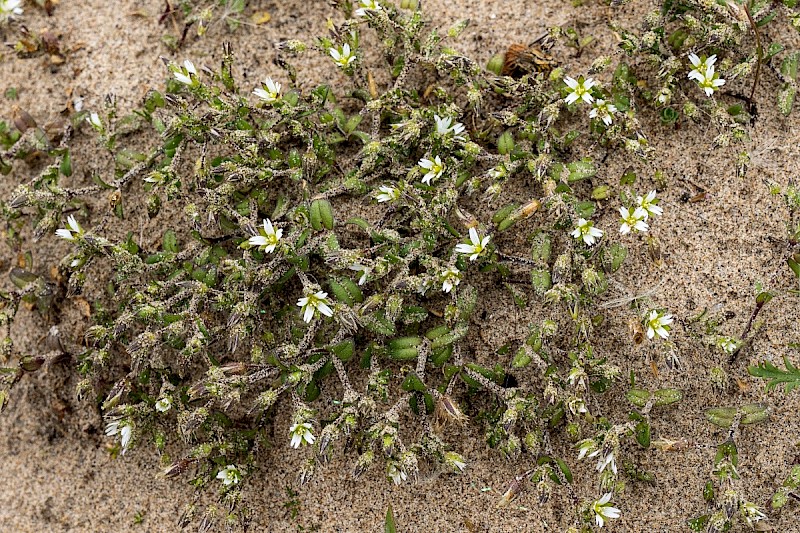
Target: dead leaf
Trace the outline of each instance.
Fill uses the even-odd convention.
[[[72,299],[76,305],[76,306],[81,313],[85,318],[89,318],[91,314],[91,306],[87,300],[81,297],[77,297]]]
[[[258,11],[252,14],[251,19],[252,23],[256,25],[261,25],[270,22],[271,16],[269,12],[265,11]]]

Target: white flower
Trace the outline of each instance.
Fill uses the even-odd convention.
[[[656,197],[656,192],[654,189],[644,197],[640,196],[637,196],[636,201],[637,205],[646,212],[645,221],[650,215],[657,216],[661,216],[663,213],[663,209],[657,205],[658,200]]]
[[[0,0],[0,21],[6,21],[12,18],[16,15],[20,15],[23,13],[22,4],[22,0]]]
[[[399,484],[407,479],[407,475],[405,471],[397,467],[394,463],[390,463],[387,468],[387,476],[392,479],[395,485],[400,485]]]
[[[448,117],[441,118],[437,115],[434,115],[434,119],[436,124],[436,130],[438,135],[445,136],[452,132],[456,138],[462,138],[460,134],[464,132],[465,128],[462,124],[457,122],[451,127],[452,118]]]
[[[174,76],[177,81],[186,85],[191,86],[195,85],[198,82],[196,77],[198,74],[196,69],[191,61],[185,59],[183,67],[175,67],[174,72]]]
[[[713,67],[709,67],[703,80],[698,82],[701,89],[703,89],[708,97],[712,96],[717,89],[726,83],[725,79],[720,78],[718,73],[715,72]]]
[[[418,164],[423,169],[427,170],[427,173],[422,177],[422,182],[430,186],[431,181],[440,177],[445,170],[445,166],[438,155],[432,160],[432,161],[426,158],[421,159]]]
[[[86,119],[87,123],[89,123],[93,128],[99,132],[103,130],[103,125],[101,120],[98,114],[93,111]]]
[[[272,104],[276,102],[280,99],[281,84],[275,81],[270,77],[266,77],[262,83],[262,87],[254,89],[253,93],[263,101]]]
[[[342,68],[348,67],[356,58],[355,54],[351,50],[350,45],[346,43],[339,48],[330,48],[329,52],[335,63]]]
[[[115,420],[107,424],[105,432],[106,436],[113,437],[119,435],[120,437],[121,453],[124,455],[128,448],[132,437],[132,425],[127,424],[120,426],[120,420]]]
[[[359,8],[355,12],[356,16],[363,17],[367,14],[367,11],[378,11],[382,9],[382,7],[378,1],[374,0],[359,0]]]
[[[656,334],[665,339],[669,336],[670,326],[673,322],[673,317],[669,314],[665,314],[657,310],[651,310],[645,321],[645,324],[647,328],[647,335],[648,339],[653,339]]]
[[[242,476],[239,470],[233,465],[227,465],[225,468],[220,470],[215,478],[221,480],[224,486],[229,486],[233,484],[238,484]]]
[[[333,312],[329,305],[328,296],[327,292],[321,291],[314,293],[310,293],[298,300],[297,305],[300,307],[303,314],[303,320],[308,323],[312,320],[315,315],[316,311],[318,311],[322,314],[329,317],[333,316]]]
[[[603,231],[593,226],[593,222],[587,220],[583,218],[579,218],[575,229],[570,234],[576,239],[582,239],[586,245],[591,246],[595,244],[596,240],[603,236]]]
[[[597,526],[602,528],[607,520],[620,518],[620,510],[609,503],[612,495],[612,493],[607,493],[598,500],[594,501],[591,506],[591,510],[595,515]]]
[[[490,178],[497,180],[507,177],[507,170],[504,164],[499,165],[499,166],[489,170],[487,173]]]
[[[460,454],[453,452],[445,452],[444,457],[444,462],[453,469],[457,473],[463,472],[466,465],[464,458]]]
[[[610,451],[607,455],[601,456],[597,463],[596,468],[598,472],[603,472],[606,467],[610,465],[612,471],[616,476],[617,472],[617,466],[615,461],[614,452]],[[591,457],[599,453],[599,450],[588,456]]]
[[[449,267],[440,273],[439,277],[442,284],[442,291],[446,293],[450,293],[454,286],[459,285],[460,281],[460,272],[457,268],[453,267]]]
[[[594,101],[594,97],[591,94],[590,90],[598,84],[591,78],[585,79],[581,77],[577,80],[571,77],[567,77],[563,79],[565,83],[571,90],[565,99],[566,104],[572,104],[581,99],[585,102],[590,104]]]
[[[576,445],[579,451],[578,460],[580,460],[590,452],[589,458],[597,454],[597,444],[594,439],[589,438],[578,442]]]
[[[293,424],[290,428],[291,441],[290,443],[291,447],[297,449],[303,444],[313,445],[315,441],[315,437],[312,432],[312,424],[305,422],[298,424]]]
[[[721,336],[716,339],[715,344],[718,348],[722,349],[725,353],[730,354],[736,351],[739,346],[739,342],[732,338],[727,336]]]
[[[371,268],[358,263],[349,266],[349,269],[358,272],[362,273],[360,278],[358,282],[359,285],[363,285],[366,282],[367,278],[371,271]]]
[[[570,369],[567,379],[568,384],[580,389],[586,389],[586,380],[587,376],[585,370],[580,366],[575,366]]]
[[[612,114],[618,111],[614,104],[598,98],[594,103],[589,115],[590,118],[595,119],[599,118],[606,126],[610,126],[612,123]]]
[[[463,243],[459,244],[455,247],[455,252],[466,255],[470,255],[470,260],[473,261],[477,259],[479,255],[483,252],[490,239],[489,235],[481,238],[473,226],[469,231],[470,240],[472,244],[467,244]]]
[[[633,230],[639,232],[647,232],[649,228],[648,224],[644,221],[647,219],[647,211],[640,207],[637,207],[632,210],[626,207],[620,207],[619,212],[622,219],[622,223],[620,229],[620,234],[628,234]]]
[[[172,406],[172,400],[169,396],[165,396],[156,401],[155,405],[155,409],[159,412],[163,413],[169,411]]]
[[[57,236],[70,241],[74,241],[83,234],[83,230],[77,222],[73,215],[69,215],[67,221],[68,228],[63,228],[56,231]]]
[[[385,186],[380,186],[379,189],[382,192],[376,193],[375,198],[379,203],[392,202],[396,200],[400,197],[401,193],[400,189],[395,187]]]
[[[714,64],[716,61],[716,54],[706,58],[701,58],[693,53],[688,56],[690,61],[695,68],[688,73],[688,78],[696,81],[700,87],[705,91],[707,96],[711,96],[715,90],[725,84],[725,80],[719,77],[719,74],[715,72]]]
[[[254,236],[249,238],[248,242],[250,246],[259,247],[260,250],[266,253],[272,253],[275,249],[281,239],[283,230],[279,228],[276,230],[269,219],[263,219],[263,230],[259,228],[260,235]]]
[[[690,53],[688,57],[694,68],[688,75],[688,78],[699,82],[703,81],[709,68],[713,68],[713,66],[716,61],[716,55],[713,55],[707,58],[703,57],[702,59],[693,53]]]
[[[589,412],[583,399],[579,398],[576,398],[569,401],[567,405],[571,413],[575,415],[583,414]]]
[[[767,515],[760,510],[759,506],[754,503],[750,502],[746,502],[742,504],[741,509],[742,514],[750,527],[753,527],[753,524],[761,520],[767,519]]]

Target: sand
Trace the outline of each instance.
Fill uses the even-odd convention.
[[[645,124],[655,154],[645,163],[612,151],[594,184],[614,183],[631,164],[647,189],[658,169],[667,177],[662,196],[665,214],[652,230],[662,243],[665,265],[659,269],[647,259],[644,244],[631,244],[629,260],[615,278],[625,286],[608,297],[634,294],[656,286],[653,298],[679,318],[673,333],[683,368],[669,371],[661,361],[657,376],[648,362],[657,352],[648,346],[634,349],[626,326],[629,315],[623,308],[608,312],[605,334],[597,346],[644,388],[677,387],[686,395],[676,407],[657,410],[653,418],[653,435],[691,441],[689,449],[667,453],[624,446],[630,457],[658,475],[655,485],[631,482],[614,498],[623,515],[604,530],[621,532],[686,531],[685,520],[708,511],[701,492],[713,466],[714,448],[726,434],[704,421],[706,408],[764,401],[772,407],[771,422],[742,430],[739,442],[741,490],[764,507],[796,459],[800,444],[800,393],[765,392],[763,382],[748,377],[746,367],[766,358],[778,362],[784,353],[797,360],[797,350],[787,346],[800,341],[796,324],[797,297],[786,292],[798,283],[785,266],[787,211],[780,199],[769,195],[765,179],[785,186],[800,171],[800,120],[779,115],[774,104],[778,81],[767,71],[756,93],[760,111],[747,143],[711,151],[715,131],[704,122],[665,128],[652,116]],[[90,402],[76,400],[74,375],[67,368],[25,376],[0,419],[0,531],[173,531],[184,507],[199,498],[198,507],[214,501],[214,494],[197,495],[185,482],[158,479],[159,457],[146,445],[116,459],[110,458],[99,415]],[[470,463],[464,475],[424,477],[416,483],[392,486],[374,469],[356,482],[351,477],[355,456],[338,454],[306,487],[298,488],[296,474],[306,455],[279,447],[259,454],[261,467],[243,493],[254,531],[381,531],[387,505],[393,506],[399,532],[562,531],[574,524],[573,497],[582,501],[598,494],[593,462],[578,462],[563,438],[556,439],[556,453],[568,460],[576,481],[570,488],[556,488],[549,504],[540,507],[531,493],[525,493],[508,508],[495,507],[510,480],[529,466],[524,457],[508,462],[484,444],[481,428],[473,424],[449,438]],[[253,82],[268,74],[276,75],[274,43],[287,38],[309,39],[325,32],[326,18],[341,16],[324,1],[252,1],[246,13],[266,9],[273,18],[268,24],[231,31],[218,24],[201,39],[191,37],[177,54],[171,54],[160,38],[173,27],[157,23],[162,0],[129,1],[80,0],[56,4],[51,17],[27,3],[24,24],[36,30],[49,28],[59,35],[66,62],[55,66],[45,54],[23,59],[6,50],[0,66],[1,89],[18,88],[18,101],[0,100],[0,117],[11,117],[14,107],[27,111],[41,124],[51,120],[76,97],[89,109],[98,108],[106,94],[114,94],[122,112],[136,107],[149,87],[161,87],[167,74],[158,56],[215,65],[224,41],[230,41],[241,62],[239,78]],[[562,48],[560,60],[571,72],[583,72],[596,54],[613,52],[614,37],[607,24],[612,15],[632,25],[657,3],[645,0],[615,11],[596,2],[578,7],[559,1],[492,2],[429,0],[424,5],[435,26],[445,28],[462,17],[472,22],[460,40],[459,50],[483,62],[509,43],[531,41],[551,25],[572,25],[597,38],[579,57]],[[727,317],[720,329],[736,336],[742,331],[752,310],[758,282],[765,282],[779,294],[760,315],[765,327],[729,371],[733,386],[721,393],[710,386],[709,371],[725,359],[694,336],[686,320],[708,307]],[[473,325],[484,333],[470,338],[478,360],[510,366],[510,355],[495,355],[495,348],[518,339],[536,313],[515,308],[507,291],[487,292]],[[13,331],[18,347],[30,353],[41,349],[49,323],[34,311],[22,310]],[[624,422],[629,409],[619,383],[612,392],[592,400],[595,408],[614,422]],[[74,158],[77,173],[108,170],[109,158],[79,138]],[[769,516],[774,532],[800,532],[796,502]],[[332,75],[326,58],[310,56],[299,66],[308,85]],[[32,247],[38,265],[61,258],[64,247],[47,238]],[[65,305],[63,332],[72,338],[79,338],[83,322],[74,306]],[[2,198],[26,177],[24,164],[16,163],[14,173],[0,181]],[[748,150],[753,158],[745,177],[735,174],[736,154]],[[1,267],[6,271],[18,255],[4,241],[0,248]],[[518,373],[521,385],[536,383],[534,370]],[[276,428],[286,427],[289,412],[277,412]],[[796,50],[800,42],[796,33],[782,41]],[[587,147],[596,160],[605,155],[600,147]],[[742,93],[750,86],[735,82],[728,89]],[[706,192],[703,201],[686,203],[685,198]],[[520,234],[536,228],[532,221],[519,226]]]

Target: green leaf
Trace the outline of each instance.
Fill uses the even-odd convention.
[[[785,384],[785,391],[787,394],[800,387],[800,369],[792,365],[788,357],[784,356],[783,358],[786,370],[782,370],[766,360],[761,363],[757,366],[752,366],[748,367],[748,372],[753,376],[767,379],[767,390],[771,390],[782,384]]]
[[[651,431],[650,426],[645,420],[641,420],[636,424],[635,429],[635,433],[637,442],[644,448],[649,448],[651,439]]]
[[[394,518],[391,504],[389,504],[386,515],[385,522],[385,533],[395,533],[397,532],[395,520]]]
[[[180,250],[178,248],[177,237],[175,232],[171,230],[167,230],[164,235],[162,241],[162,248],[165,252],[176,253]]]

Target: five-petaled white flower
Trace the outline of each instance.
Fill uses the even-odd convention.
[[[357,263],[350,266],[349,265],[349,269],[357,272],[361,272],[361,276],[357,284],[362,285],[366,282],[367,278],[370,273],[372,269],[366,266],[359,263]]]
[[[709,68],[714,68],[713,66],[717,59],[716,55],[713,55],[707,58],[703,57],[702,59],[692,52],[687,56],[694,68],[688,75],[688,78],[701,82],[704,78]]]
[[[422,182],[430,186],[431,181],[440,177],[446,168],[438,155],[432,160],[425,158],[421,159],[418,164],[422,168],[428,171],[422,178]]]
[[[263,101],[270,104],[277,102],[280,98],[281,85],[279,82],[275,82],[271,77],[266,77],[261,86],[252,92]]]
[[[434,115],[434,120],[436,124],[436,131],[438,135],[445,136],[452,132],[455,138],[462,138],[461,134],[466,130],[462,123],[457,122],[451,126],[452,118],[448,117],[441,118],[437,115]]]
[[[606,126],[610,126],[612,123],[612,114],[616,112],[617,108],[614,104],[598,98],[594,103],[589,115],[590,118],[595,119],[600,119]]]
[[[392,479],[395,485],[399,485],[399,484],[407,479],[407,475],[404,470],[393,463],[390,463],[387,468],[387,473],[388,477]]]
[[[74,241],[83,234],[83,230],[80,226],[76,220],[73,215],[69,215],[67,221],[68,228],[64,228],[56,230],[56,236],[57,236],[70,241]]]
[[[128,448],[132,437],[132,426],[129,424],[120,425],[120,420],[114,420],[107,425],[105,431],[106,436],[113,437],[119,435],[120,437],[121,453],[124,455]]]
[[[469,233],[471,244],[461,243],[455,247],[455,252],[465,255],[469,255],[471,261],[475,261],[484,250],[490,240],[491,236],[487,235],[481,238],[476,229],[473,227],[469,229]]]
[[[6,21],[12,18],[16,15],[20,15],[23,13],[22,4],[22,0],[0,0],[0,21]]]
[[[185,60],[182,67],[179,66],[174,68],[174,76],[177,81],[186,85],[191,86],[195,85],[197,82],[197,70],[191,61]]]
[[[169,411],[172,406],[172,400],[169,396],[165,396],[156,401],[155,405],[155,409],[159,412],[163,413]]]
[[[242,476],[240,471],[233,465],[227,465],[225,468],[220,470],[215,478],[222,481],[223,485],[227,487],[233,484],[238,484]]]
[[[651,310],[645,320],[645,324],[647,328],[647,332],[646,332],[648,339],[653,339],[656,334],[665,339],[668,337],[673,319],[672,315],[656,310]]]
[[[349,44],[345,43],[344,45],[338,48],[330,48],[329,52],[335,63],[342,68],[348,67],[357,58],[351,49]]]
[[[463,472],[466,466],[466,462],[463,457],[459,454],[455,452],[445,452],[444,457],[444,462],[453,469],[457,473]]]
[[[564,82],[571,90],[565,98],[565,102],[568,104],[572,104],[580,100],[590,104],[595,100],[591,93],[591,89],[597,85],[597,82],[590,78],[584,79],[582,76],[577,80],[571,77],[565,77]]]
[[[602,528],[609,519],[617,519],[620,515],[620,510],[612,505],[610,502],[612,493],[610,492],[603,495],[600,499],[593,502],[591,506],[591,510],[595,515],[595,519],[598,527]]]
[[[258,247],[262,251],[266,253],[272,253],[278,244],[282,236],[283,230],[279,228],[275,229],[272,223],[269,219],[263,219],[263,230],[259,227],[259,235],[255,236],[249,238],[248,242],[250,246]]]
[[[656,191],[654,190],[643,197],[641,196],[637,196],[636,201],[637,205],[646,212],[645,221],[650,215],[659,216],[663,214],[663,209],[657,205],[658,200],[656,197]]]
[[[382,185],[378,188],[381,192],[375,194],[375,198],[379,203],[392,202],[396,200],[400,197],[401,193],[399,188]]]
[[[580,217],[575,228],[570,234],[576,239],[582,239],[586,245],[591,246],[595,244],[596,240],[603,236],[603,231],[593,226],[593,222]]]
[[[719,336],[715,341],[715,345],[724,351],[725,353],[730,354],[734,353],[738,348],[740,343],[736,340],[731,337],[727,336]]]
[[[99,116],[96,112],[92,112],[86,119],[87,123],[89,123],[96,131],[101,132],[103,129],[103,125],[101,120]]]
[[[356,16],[363,17],[367,14],[367,11],[379,11],[383,8],[377,0],[359,0],[359,8],[355,12]]]
[[[313,427],[310,423],[305,422],[297,424],[293,424],[290,428],[291,441],[290,443],[291,447],[297,449],[303,444],[313,445],[315,441],[315,437],[312,432]]]
[[[709,98],[719,87],[725,84],[725,80],[721,78],[715,71],[714,63],[716,62],[716,54],[706,58],[701,58],[692,53],[688,57],[694,68],[688,75],[688,78],[696,81],[701,89],[703,89]]]
[[[648,224],[645,222],[647,219],[647,211],[641,207],[637,207],[632,210],[627,207],[620,207],[619,212],[622,219],[622,223],[620,229],[620,234],[628,234],[633,230],[639,232],[647,232],[649,228]]]
[[[747,523],[750,527],[753,527],[754,523],[762,520],[767,519],[767,515],[761,511],[758,505],[754,503],[750,502],[744,502],[741,507],[741,512]]]
[[[307,294],[305,297],[298,299],[297,305],[300,307],[303,314],[303,320],[308,323],[313,319],[317,311],[322,314],[329,317],[333,316],[333,312],[329,305],[328,296],[327,292],[321,291]]]
[[[441,272],[439,276],[442,283],[442,291],[446,293],[450,293],[452,289],[460,283],[461,279],[460,272],[457,268],[453,267],[449,267]]]

